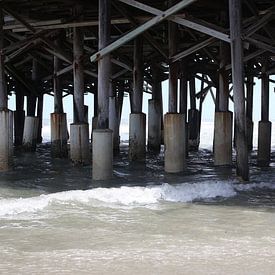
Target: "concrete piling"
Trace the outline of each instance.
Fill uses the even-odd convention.
[[[146,115],[142,113],[133,113],[131,114],[130,115],[130,121],[129,142],[129,160],[132,161],[141,161],[145,159],[146,149]]]
[[[90,162],[90,158],[89,137],[89,125],[86,123],[75,123],[70,125],[70,158],[73,163],[73,164],[78,165],[78,164],[83,165],[88,165]]]
[[[11,131],[12,127],[11,112],[7,110],[0,110],[0,172],[4,172],[9,170],[11,166],[13,153],[13,145],[12,138],[13,136]]]
[[[148,150],[156,152],[160,152],[161,140],[161,107],[158,101],[153,99],[149,100],[148,103]]]
[[[68,150],[67,143],[68,139],[67,118],[65,113],[61,114],[53,113],[51,115],[51,153],[54,158],[67,158],[68,154]]]
[[[29,152],[33,152],[36,150],[37,140],[37,136],[39,123],[39,119],[38,117],[26,116],[25,119],[23,137],[23,147],[24,151]]]
[[[186,164],[186,158],[185,135],[186,137],[185,130],[185,118],[183,114],[167,113],[164,117],[164,144],[165,148],[164,155],[165,167],[165,171],[169,173],[178,173],[184,171]]]
[[[232,165],[232,117],[233,117],[231,112],[227,111],[228,112],[216,112],[215,115],[215,121],[214,128],[215,126],[214,141],[214,164],[217,166],[223,166]]]
[[[113,174],[113,134],[112,130],[108,129],[96,129],[93,133],[93,145],[92,149],[93,153],[93,162],[92,175],[94,180],[107,180],[112,178]]]

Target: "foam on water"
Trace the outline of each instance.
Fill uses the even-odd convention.
[[[69,204],[74,203],[87,204],[95,207],[103,205],[99,203],[104,203],[104,206],[132,206],[137,207],[149,205],[167,201],[168,202],[191,202],[195,200],[200,200],[211,199],[219,197],[227,198],[235,196],[238,191],[248,191],[257,188],[266,188],[275,189],[274,185],[270,183],[248,184],[237,184],[233,182],[219,181],[205,181],[201,183],[186,183],[175,185],[163,184],[159,186],[137,187],[128,187],[124,186],[119,188],[98,188],[82,191],[83,190],[70,191],[38,196],[29,198],[3,199],[0,200],[0,217],[2,217],[24,213],[33,213],[44,209],[54,204]]]

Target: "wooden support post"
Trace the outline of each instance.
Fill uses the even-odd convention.
[[[196,88],[195,77],[192,77],[189,82],[190,98],[190,109],[188,112],[188,133],[189,137],[188,142],[188,148],[190,148],[190,150],[198,150],[199,144],[199,116],[200,118],[199,112],[196,108]]]
[[[262,77],[261,98],[261,120],[259,123],[258,132],[258,165],[261,166],[269,166],[270,161],[271,143],[271,132],[272,124],[269,120],[269,77],[266,73],[266,59],[264,62],[262,73]]]
[[[246,84],[247,90],[247,94],[246,99],[247,97],[246,104],[246,111],[247,129],[248,148],[250,150],[254,149],[253,148],[253,125],[253,95],[254,79],[253,75],[248,75],[247,78],[247,86]]]
[[[37,115],[39,120],[38,127],[37,139],[37,143],[42,143],[43,138],[42,136],[43,120],[43,111],[44,95],[42,94],[38,96],[38,100]]]
[[[9,170],[10,166],[12,165],[13,149],[13,129],[12,112],[7,109],[8,105],[7,100],[7,90],[5,76],[5,70],[3,53],[4,43],[4,34],[3,29],[4,21],[2,7],[2,0],[0,3],[0,172]]]
[[[192,110],[196,110],[196,88],[195,77],[192,77],[189,82],[190,99],[190,109]]]
[[[171,62],[169,66],[169,101],[168,112],[171,113],[177,113],[177,109],[178,101],[177,99],[178,95],[178,63],[176,62]],[[169,58],[171,58],[175,55],[177,48],[177,24],[170,22],[168,24],[168,33],[169,53]],[[170,1],[170,5],[171,4],[175,1]]]
[[[246,127],[245,104],[244,88],[243,65],[243,47],[242,42],[241,19],[241,0],[229,0],[230,33],[231,39],[231,50],[232,68],[232,72],[234,95],[234,112],[235,116],[236,144],[236,149],[237,157],[236,155],[237,167],[236,172],[239,177],[244,180],[249,180],[248,151],[246,133]]]
[[[122,108],[123,108],[124,96],[124,90],[119,90],[118,95],[117,102],[118,100],[117,106],[118,104],[118,111],[117,109],[118,115],[119,125],[121,124]],[[124,89],[123,85],[120,89]]]
[[[7,96],[5,76],[5,71],[4,58],[2,50],[4,47],[4,33],[3,29],[4,21],[2,6],[3,5],[1,1],[0,6],[0,110],[2,110],[7,109],[8,105]]]
[[[60,59],[56,56],[54,56],[54,72],[53,81],[54,99],[54,113],[62,114],[64,112],[63,107],[62,93],[61,82],[60,78],[57,74],[57,73],[60,69]],[[59,47],[59,41],[56,41],[56,43]]]
[[[131,99],[132,97],[132,113],[141,113],[142,111],[143,95],[143,47],[143,41],[141,37],[137,37],[134,42],[134,59],[133,80],[133,93]]]
[[[30,116],[35,117],[36,113],[37,96],[33,94],[31,94],[27,96],[27,116]],[[35,87],[37,93],[38,72],[38,64],[37,60],[33,59],[32,64],[32,75],[31,77],[33,82],[33,86]]]
[[[160,78],[160,70],[158,65],[157,64],[153,64],[151,68],[152,72],[152,98],[148,102],[148,150],[150,150],[158,153],[160,150],[162,134],[161,132],[162,116],[162,99],[161,101],[162,94],[162,90]]]
[[[228,71],[225,70],[225,66],[229,63],[230,57],[230,48],[228,44],[224,42],[220,42],[220,61],[219,80],[219,84],[218,101],[217,99],[218,105],[218,111],[224,112],[228,111],[229,99],[229,76]]]
[[[188,135],[189,137],[187,123],[188,106],[187,108],[188,102],[188,76],[186,60],[182,60],[181,64],[180,83],[180,113],[184,115],[185,127],[185,152],[187,157],[188,155],[188,139],[189,141]]]
[[[269,121],[269,76],[264,72],[262,73],[261,90],[261,121],[265,121],[265,122]]]
[[[185,115],[185,121],[187,121],[187,104],[188,98],[187,100],[188,93],[188,89],[187,72],[187,68],[186,63],[183,59],[181,66],[181,70],[180,85],[180,113]]]
[[[220,58],[219,81],[219,86],[217,90],[216,103],[216,110],[215,115],[213,151],[214,151],[214,164],[217,166],[231,166],[232,164],[232,114],[229,110],[229,75],[225,68],[230,61],[230,49],[228,45],[224,42],[220,42]]]
[[[111,66],[110,55],[108,54],[98,61],[98,129],[107,129],[109,124],[108,120],[109,116],[109,93],[111,82]],[[99,50],[103,49],[109,44],[110,40],[110,18],[111,0],[99,0]]]
[[[22,88],[20,88],[20,84],[16,82],[16,87],[15,85],[16,93],[15,95],[16,99],[16,110],[14,113],[14,134],[15,140],[14,142],[15,146],[21,146],[22,144],[23,139],[24,123],[25,118],[24,103],[24,94]]]
[[[113,131],[109,130],[109,99],[111,88],[111,62],[110,55],[108,54],[98,61],[98,112],[97,129],[93,131],[93,180],[106,180],[111,178],[113,174]],[[99,40],[98,38],[99,46],[99,50],[103,49],[110,43],[111,21],[111,0],[99,0]]]
[[[143,88],[143,46],[142,48],[143,40],[138,36],[135,40],[134,49],[134,59],[133,82],[133,93],[131,98],[132,100],[132,111],[130,115],[129,143],[129,158],[131,161],[140,160],[144,160],[146,151],[146,115],[142,113]]]
[[[84,69],[83,65],[84,45],[84,38],[82,30],[79,28],[74,28],[73,31],[74,36],[73,39],[73,44],[74,58],[73,65],[74,87],[74,119],[74,123],[84,123],[85,121],[84,108]]]

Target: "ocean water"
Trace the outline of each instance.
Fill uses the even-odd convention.
[[[269,168],[261,169],[256,166],[256,152],[251,153],[251,181],[247,183],[239,182],[234,175],[234,168],[217,169],[213,165],[211,148],[213,123],[204,124],[202,132],[202,147],[199,152],[190,154],[188,161],[188,170],[178,175],[166,175],[163,170],[163,152],[159,155],[148,155],[145,163],[129,164],[127,157],[127,144],[123,143],[120,155],[114,158],[114,178],[106,182],[92,182],[91,177],[91,167],[74,167],[66,160],[52,160],[50,154],[50,145],[46,143],[38,147],[37,153],[28,154],[16,153],[14,170],[0,175],[0,274],[274,274],[275,262],[275,203],[274,162]],[[47,140],[47,127],[44,131]]]

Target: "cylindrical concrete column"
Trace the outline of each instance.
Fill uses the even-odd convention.
[[[200,125],[200,115],[198,110],[196,109],[190,109],[188,112],[188,131],[189,135],[188,146],[190,150],[198,150],[200,139],[199,133],[200,133],[199,129]]]
[[[67,158],[68,154],[67,142],[68,138],[67,131],[67,120],[66,113],[58,114],[60,113],[52,113],[51,116],[51,152],[53,157],[58,158]]]
[[[26,116],[25,119],[23,137],[23,149],[28,152],[33,152],[36,150],[37,138],[38,129],[39,123],[39,119],[38,117]]]
[[[258,157],[257,161],[259,166],[268,166],[270,162],[271,141],[271,131],[272,123],[269,121],[261,121],[260,120],[258,128],[259,127],[258,132],[259,130],[258,139]]]
[[[89,137],[89,125],[86,123],[75,123],[70,125],[70,157],[71,161],[75,164],[80,164],[85,165],[90,163],[90,158]]]
[[[9,116],[9,112],[5,110],[0,110],[0,171],[8,171],[9,169],[9,159],[10,155],[9,138],[9,132],[10,134],[9,127],[9,120],[10,120]]]
[[[92,118],[92,122],[91,137],[91,141],[93,138],[93,131],[97,129],[98,127],[97,128],[98,122],[98,116],[97,118],[96,116]]]
[[[146,149],[146,115],[143,113],[131,113],[130,115],[130,119],[129,140],[129,157],[130,161],[140,160],[144,160],[145,159]]]
[[[165,166],[165,171],[169,173],[176,173],[181,172],[185,169],[186,165],[186,155],[185,148],[186,150],[185,141],[185,116],[182,114],[167,113],[164,117],[164,136],[165,150],[164,154]]]
[[[109,129],[113,131],[113,148],[115,152],[119,151],[120,142],[119,133],[119,124],[117,112],[116,107],[116,97],[109,97]]]
[[[232,112],[227,111],[225,112],[216,112],[215,115],[215,119],[214,144],[214,165],[219,166],[232,165]]]
[[[152,99],[148,101],[148,150],[155,151],[160,151],[161,141],[161,107],[159,101],[154,99]]]
[[[113,134],[112,130],[108,129],[96,129],[93,133],[93,168],[92,170],[93,180],[107,180],[112,178],[113,174]]]

